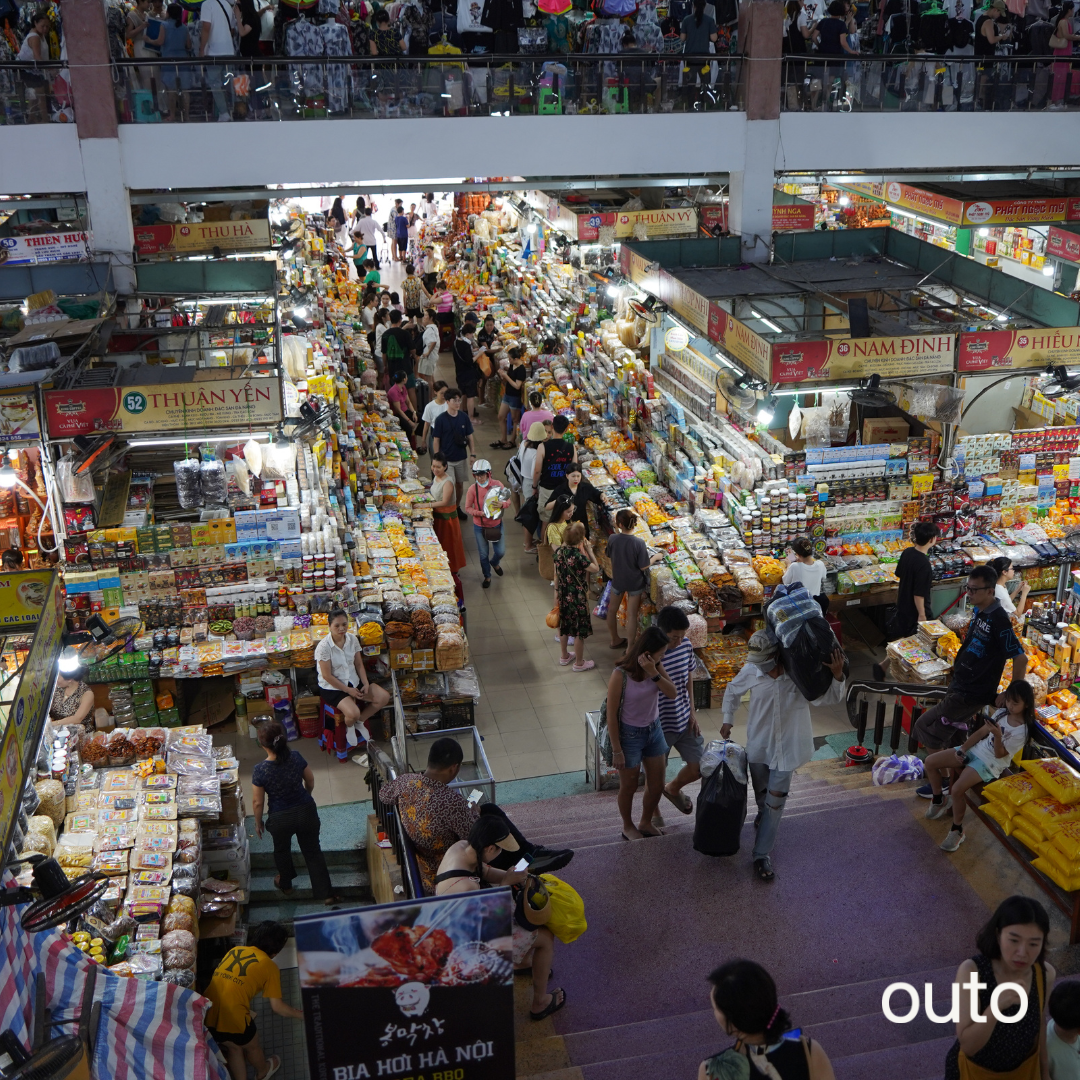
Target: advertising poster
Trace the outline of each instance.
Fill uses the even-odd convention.
[[[0,843],[3,851],[8,851],[11,840],[14,823],[17,817],[20,804],[24,777],[24,772],[14,725],[9,723],[0,734]]]
[[[30,570],[0,574],[0,625],[6,630],[23,627],[32,630],[41,617],[43,608],[49,592],[49,584],[54,572],[50,570]]]
[[[793,230],[798,231],[810,231],[814,229],[815,208],[814,204],[807,202],[788,204],[774,204],[772,208],[772,230],[777,231]]]
[[[35,398],[33,394],[10,394],[0,396],[0,437],[4,442],[13,441],[36,441],[40,435],[40,429]]]
[[[710,302],[708,316],[708,338],[721,345],[725,351],[745,365],[750,372],[766,380],[770,379],[771,343],[715,303]]]
[[[65,624],[63,592],[56,574],[52,572],[54,579],[47,589],[39,611],[39,619],[33,641],[24,666],[16,695],[10,706],[8,727],[14,730],[22,763],[26,767],[36,753],[55,684],[55,661],[59,651]]]
[[[134,231],[136,252],[141,255],[178,252],[208,252],[217,247],[224,251],[261,250],[270,248],[270,223],[264,219],[244,220],[187,224],[164,224],[136,227]]]
[[[61,438],[106,431],[121,433],[157,432],[209,427],[236,427],[273,425],[282,419],[280,379],[261,377],[257,379],[208,380],[202,383],[168,384],[47,391],[45,395],[46,422],[50,437]]]
[[[961,373],[1031,367],[1044,367],[1047,363],[1072,364],[1080,362],[1080,327],[970,332],[960,334],[958,369]]]
[[[512,939],[513,898],[509,889],[485,889],[474,892],[295,918],[294,931],[312,1080],[420,1079],[515,1080]]]
[[[962,224],[964,206],[963,201],[913,186],[897,182],[853,182],[837,186],[856,193],[883,200],[893,206],[953,225]]]
[[[66,233],[50,233],[25,237],[0,237],[0,265],[21,265],[63,261],[76,261],[89,259],[88,234],[84,231]]]
[[[585,214],[576,214],[578,239],[583,242],[592,242],[598,239],[600,226],[614,226],[616,239],[627,239],[633,236],[635,224],[644,223],[648,236],[693,235],[697,232],[698,214],[696,207]]]
[[[793,383],[808,380],[859,380],[876,373],[885,379],[947,373],[953,370],[954,336],[941,335],[891,337],[843,338],[803,342],[780,343],[772,346],[772,382]]]
[[[1046,254],[1059,259],[1075,263],[1080,263],[1080,234],[1051,226],[1048,230]]]

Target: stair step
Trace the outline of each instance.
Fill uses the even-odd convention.
[[[335,895],[348,899],[370,900],[371,896],[369,876],[366,870],[348,869],[331,869],[331,878]],[[250,897],[252,903],[265,902],[275,903],[286,899],[285,895],[274,886],[274,873],[253,873],[251,877]],[[300,873],[293,881],[292,891],[288,899],[299,901],[312,899],[311,879],[307,873]]]
[[[366,838],[361,837],[356,846],[344,849],[323,849],[323,855],[328,867],[366,865]],[[250,854],[251,869],[269,869],[275,866],[272,850],[258,851],[251,849]],[[292,851],[293,862],[297,869],[306,869],[306,860],[295,846]]]
[[[923,985],[928,982],[934,986],[934,1003],[938,1012],[946,1011],[949,991],[956,969],[955,964],[921,972],[896,974],[869,981],[831,986],[785,995],[784,1004],[796,1023],[801,1026],[812,1025],[861,1016],[877,1007],[884,989],[899,978],[914,985],[922,993]]]
[[[955,1038],[951,1035],[904,1046],[898,1046],[840,1058],[830,1055],[836,1080],[863,1080],[867,1077],[872,1077],[876,1080],[939,1080],[943,1074],[946,1055]]]
[[[265,920],[280,922],[291,927],[294,918],[314,914],[324,914],[330,911],[346,911],[359,909],[371,905],[371,901],[349,900],[338,909],[327,908],[323,903],[312,900],[288,900],[280,899],[275,902],[254,902],[248,905],[247,918],[249,926]]]

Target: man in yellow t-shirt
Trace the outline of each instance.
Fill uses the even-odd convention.
[[[207,1028],[225,1055],[232,1080],[247,1080],[247,1064],[255,1067],[256,1080],[267,1080],[280,1069],[281,1061],[276,1055],[267,1059],[261,1048],[250,1006],[254,998],[261,992],[275,1013],[284,1017],[303,1019],[303,1012],[283,1002],[281,996],[280,972],[273,959],[287,943],[289,935],[286,927],[279,923],[267,921],[257,925],[248,932],[248,944],[231,949],[220,962],[204,994],[212,1003],[206,1015]]]

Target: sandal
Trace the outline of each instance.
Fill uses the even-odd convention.
[[[281,1066],[281,1057],[274,1055],[268,1058],[268,1066],[267,1070],[261,1078],[257,1076],[257,1080],[267,1080],[276,1073],[277,1073]]]
[[[624,649],[627,647],[627,639],[622,639],[619,643],[615,644],[609,645],[609,649],[613,650]]]
[[[280,891],[284,893],[289,893],[293,891],[292,886],[284,887],[281,884],[281,878],[279,873],[274,878],[274,886]]]
[[[538,1021],[542,1020],[560,1010],[566,1004],[566,995],[564,990],[558,988],[552,991],[551,997],[551,1001],[547,1007],[538,1013],[530,1011],[529,1016],[531,1020]]]
[[[565,666],[573,662],[573,657],[568,657],[564,658],[560,657],[559,662],[560,666]]]
[[[770,859],[766,857],[754,861],[754,871],[757,877],[763,881],[770,882],[775,878],[775,874],[772,868]]]
[[[681,813],[688,815],[693,811],[693,801],[681,791],[677,793],[677,797],[671,794],[665,785],[662,794],[671,802],[672,802]]]
[[[572,670],[579,673],[594,669],[596,666],[595,662],[591,660],[587,660],[581,665],[574,664]]]

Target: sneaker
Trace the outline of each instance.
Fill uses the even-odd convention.
[[[961,830],[952,829],[949,833],[945,840],[940,845],[940,850],[950,853],[955,852],[966,838],[966,834]]]
[[[492,564],[492,569],[496,575],[502,577],[504,573],[500,565]]]
[[[926,811],[924,817],[931,820],[939,820],[951,815],[952,807],[952,799],[947,797],[939,804],[931,802]]]
[[[927,799],[931,799],[933,795],[933,790],[931,784],[927,783],[916,789],[916,795],[921,798]],[[948,795],[949,791],[949,784],[942,784],[942,796]]]

